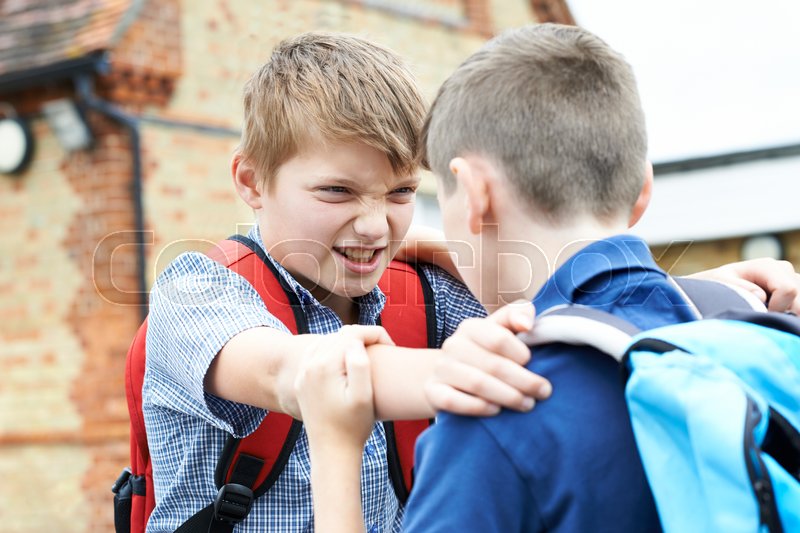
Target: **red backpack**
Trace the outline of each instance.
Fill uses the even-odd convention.
[[[185,522],[177,532],[229,532],[247,516],[254,500],[268,491],[275,482],[284,468],[302,428],[301,422],[281,413],[269,412],[255,432],[240,440],[230,435],[216,465],[215,481],[218,491],[216,499]],[[130,438],[131,466],[125,469],[112,487],[114,496],[115,530],[119,533],[143,533],[155,503],[151,464],[142,411],[142,389],[145,366],[145,345],[147,325],[146,319],[136,335],[127,354],[126,369],[126,392],[131,425]],[[389,266],[378,284],[388,299],[381,315],[381,323],[398,345],[418,348],[435,347],[436,326],[432,292],[425,277],[411,265],[394,261]],[[308,333],[308,325],[296,295],[285,283],[271,262],[255,242],[238,234],[217,244],[207,255],[247,279],[259,293],[269,311],[295,334]],[[409,495],[413,480],[413,452],[417,436],[431,424],[432,420],[383,422],[386,434],[388,470],[397,498],[404,503]]]

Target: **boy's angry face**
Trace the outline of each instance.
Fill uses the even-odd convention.
[[[332,295],[350,298],[364,295],[373,289],[396,252],[411,223],[419,178],[415,176],[397,176],[386,155],[376,149],[361,143],[330,142],[308,147],[282,164],[272,182],[261,194],[261,208],[257,210],[258,221],[265,246],[274,257],[323,303]]]

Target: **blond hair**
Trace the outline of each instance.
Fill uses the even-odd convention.
[[[541,24],[508,31],[495,38],[466,60],[441,87],[422,129],[422,159],[442,181],[446,191],[452,190],[454,182],[448,166],[453,157],[472,153],[484,156],[498,164],[513,188],[530,207],[553,222],[558,222],[578,213],[590,213],[599,218],[609,218],[630,211],[641,189],[644,178],[647,142],[644,118],[632,70],[623,57],[596,36],[581,28],[551,24]]]
[[[244,126],[238,151],[260,171],[263,180],[269,183],[279,166],[310,143],[331,141],[362,142],[384,153],[398,176],[410,173],[417,169],[419,147],[418,135],[425,113],[425,103],[413,76],[397,55],[381,46],[352,35],[309,32],[283,41],[274,48],[270,59],[247,82],[244,92]]]

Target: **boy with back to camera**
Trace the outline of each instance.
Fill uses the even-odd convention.
[[[617,315],[643,329],[692,320],[694,315],[653,259],[645,242],[625,232],[644,213],[652,188],[652,166],[647,162],[645,123],[633,74],[625,60],[594,35],[579,28],[545,24],[512,30],[490,41],[456,70],[441,88],[422,130],[427,159],[436,176],[446,238],[469,243],[478,256],[478,268],[460,270],[464,281],[490,312],[496,309],[502,297],[534,302],[538,313],[563,304],[588,305]],[[538,348],[527,367],[552,381],[554,394],[528,414],[505,411],[493,418],[468,418],[444,413],[418,441],[415,486],[407,508],[404,531],[532,531],[659,531],[659,519],[633,438],[616,361],[588,349],[558,344]],[[310,438],[318,525],[326,531],[360,531],[359,514],[341,481],[353,478],[353,462],[372,414],[368,357],[352,346],[331,346],[306,361],[297,383],[299,402]],[[533,267],[520,269],[520,254]],[[445,342],[456,343],[466,327]],[[340,418],[334,425],[329,418],[334,410]],[[494,313],[512,312],[511,305]]]
[[[528,360],[529,351],[502,326],[524,329],[530,322],[530,309],[496,315],[489,321],[469,322],[457,339],[441,351],[400,349],[391,345],[384,331],[375,325],[385,299],[376,284],[410,225],[416,185],[417,136],[425,109],[413,79],[394,53],[355,37],[308,33],[283,42],[246,86],[244,136],[231,165],[237,194],[256,212],[257,224],[249,235],[268,255],[286,286],[297,296],[312,333],[294,336],[267,310],[255,289],[243,278],[201,254],[185,254],[169,265],[159,278],[152,292],[143,401],[157,501],[147,531],[172,531],[215,498],[214,467],[229,434],[241,437],[254,431],[269,410],[300,417],[293,386],[300,362],[326,346],[345,345],[369,351],[378,418],[425,418],[433,415],[432,406],[469,414],[492,414],[500,405],[525,410],[548,394],[549,384],[516,364]],[[267,493],[256,499],[252,510],[235,531],[302,531],[314,527],[306,434],[301,434],[281,476]],[[357,457],[361,466],[363,519],[375,531],[397,530],[403,513],[387,475],[386,440],[382,425],[377,423]],[[461,283],[435,267],[422,267],[435,295],[436,345],[454,332],[464,318],[486,313]]]
[[[461,238],[482,246],[480,279],[464,278],[470,288],[484,279],[497,279],[499,292],[519,290],[518,296],[533,302],[539,313],[563,304],[581,304],[616,314],[643,329],[692,320],[694,315],[653,259],[645,242],[625,233],[642,215],[650,199],[653,169],[646,159],[647,143],[644,117],[633,72],[624,59],[593,34],[576,27],[541,25],[514,30],[492,41],[463,64],[441,88],[424,127],[430,165],[439,179],[441,204],[447,238]],[[589,349],[557,344],[539,348],[529,367],[552,380],[555,395],[527,417],[501,413],[496,419],[467,420],[443,414],[440,425],[419,441],[417,489],[409,502],[408,531],[658,531],[658,517],[633,438],[616,362]],[[534,273],[486,260],[505,241],[528,241],[536,245],[524,251]],[[462,136],[463,127],[481,116],[492,117]],[[468,204],[466,217],[458,214],[458,205]],[[492,294],[480,296],[489,309]],[[492,456],[491,464],[476,458]]]

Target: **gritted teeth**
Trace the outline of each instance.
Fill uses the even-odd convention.
[[[357,262],[367,263],[371,261],[374,255],[377,250],[373,249],[342,247],[344,248],[336,248],[337,251],[346,256],[349,260]]]

